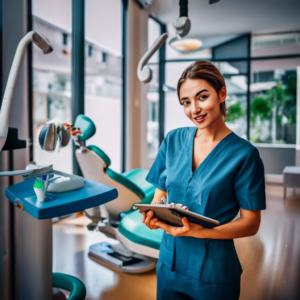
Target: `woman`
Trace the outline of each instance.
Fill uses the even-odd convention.
[[[157,188],[152,203],[159,202],[164,195],[170,203],[181,203],[177,205],[219,221],[219,226],[209,229],[197,224],[188,222],[186,218],[182,219],[183,227],[174,227],[166,224],[153,217],[153,212],[143,213],[143,222],[151,229],[161,228],[165,231],[162,239],[157,267],[157,299],[228,299],[232,300],[240,298],[240,278],[242,270],[234,245],[233,239],[257,234],[260,225],[261,211],[266,208],[265,195],[264,168],[257,149],[247,141],[234,134],[225,124],[226,106],[225,108],[226,89],[224,79],[216,67],[207,61],[196,61],[184,71],[178,82],[177,91],[180,103],[187,117],[194,123],[195,127],[179,128],[168,133],[161,146],[158,154],[146,180]],[[239,212],[239,217],[233,221]]]

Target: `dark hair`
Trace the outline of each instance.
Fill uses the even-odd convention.
[[[179,94],[181,86],[187,78],[192,79],[201,79],[205,80],[215,89],[218,94],[222,87],[226,87],[224,78],[217,68],[211,63],[207,61],[203,60],[198,60],[185,69],[178,81],[177,87],[177,91],[178,99],[180,99],[180,94]],[[225,101],[220,104],[220,111],[223,117],[226,118],[226,106]]]

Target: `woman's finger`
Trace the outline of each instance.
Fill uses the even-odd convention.
[[[156,229],[160,227],[156,226],[155,222],[156,223],[157,220],[158,222],[158,218],[152,218],[150,222],[150,226],[151,228],[149,229]]]
[[[185,231],[191,230],[190,229],[190,225],[186,217],[183,217],[182,220],[183,225],[185,229]]]
[[[184,206],[181,204],[176,204],[176,206],[180,207]]]
[[[146,217],[145,222],[146,226],[150,228],[150,222],[153,216],[153,211],[149,211],[146,213]]]
[[[144,224],[146,216],[145,212],[142,212],[142,221]]]
[[[188,210],[187,206],[183,206],[182,208],[186,210]]]

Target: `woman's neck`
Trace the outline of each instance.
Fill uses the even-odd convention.
[[[216,119],[213,123],[210,124],[210,126],[203,129],[198,129],[195,138],[200,138],[208,142],[213,142],[221,140],[226,136],[232,132],[226,125],[222,116],[220,114],[220,117]]]

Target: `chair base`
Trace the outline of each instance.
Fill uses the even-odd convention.
[[[97,244],[92,245],[89,249],[89,256],[98,263],[107,263],[113,267],[118,269],[125,273],[130,273],[134,274],[148,272],[156,267],[157,260],[153,258],[147,257],[134,253],[126,248],[121,244],[112,245],[107,242],[102,242]]]

